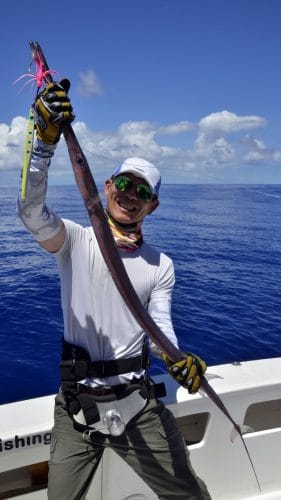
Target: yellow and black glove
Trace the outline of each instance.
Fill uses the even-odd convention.
[[[70,87],[70,81],[65,79],[58,83],[49,83],[38,96],[33,106],[35,112],[36,122],[37,138],[47,144],[56,144],[59,140],[61,132],[62,123],[72,122],[76,116],[72,113],[73,109],[67,94]]]
[[[206,363],[198,356],[191,353],[186,353],[186,357],[179,361],[174,363],[162,352],[162,358],[166,364],[168,370],[171,376],[180,384],[184,387],[188,389],[189,393],[192,394],[196,393],[200,387],[202,378],[207,368]]]

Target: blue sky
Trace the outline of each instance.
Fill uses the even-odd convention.
[[[74,128],[90,164],[94,176],[98,182],[109,176],[115,166],[130,156],[140,156],[155,163],[161,170],[164,182],[197,183],[222,182],[237,183],[281,183],[281,29],[281,1],[274,0],[87,0],[44,3],[31,0],[27,2],[2,2],[0,7],[1,21],[1,62],[2,68],[0,100],[0,185],[16,186],[19,178],[25,129],[29,107],[34,97],[35,89],[28,85],[19,93],[23,83],[13,85],[13,81],[28,70],[30,61],[29,40],[38,41],[42,46],[50,67],[71,80],[70,95],[76,115]],[[50,175],[50,182],[54,184],[75,183],[63,139],[57,150]]]

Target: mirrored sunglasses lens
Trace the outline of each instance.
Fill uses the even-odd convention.
[[[122,192],[126,191],[131,185],[132,183],[131,179],[125,176],[119,176],[114,179],[114,181],[115,185],[118,190]]]
[[[143,184],[139,184],[138,186],[137,184],[137,192],[141,199],[145,200],[146,201],[150,201],[153,195],[153,194],[149,186]]]

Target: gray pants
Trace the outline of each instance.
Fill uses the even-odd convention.
[[[187,449],[182,436],[178,429],[173,415],[161,402],[151,399],[145,409],[132,422],[128,424],[125,432],[120,436],[116,437],[95,433],[85,438],[82,433],[73,428],[73,423],[67,412],[65,401],[61,393],[56,396],[55,415],[55,424],[53,428],[49,466],[48,500],[77,500],[84,499],[105,447],[109,447],[127,462],[150,487],[161,500],[174,500],[178,499],[199,500],[211,500],[205,485],[195,474],[190,463]]]

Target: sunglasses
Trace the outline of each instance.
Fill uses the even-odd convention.
[[[148,185],[143,183],[137,184],[132,181],[132,179],[124,175],[119,175],[113,179],[115,186],[116,187],[118,191],[125,192],[131,188],[134,185],[136,189],[137,195],[143,200],[148,202],[154,197],[153,193],[151,189]]]

